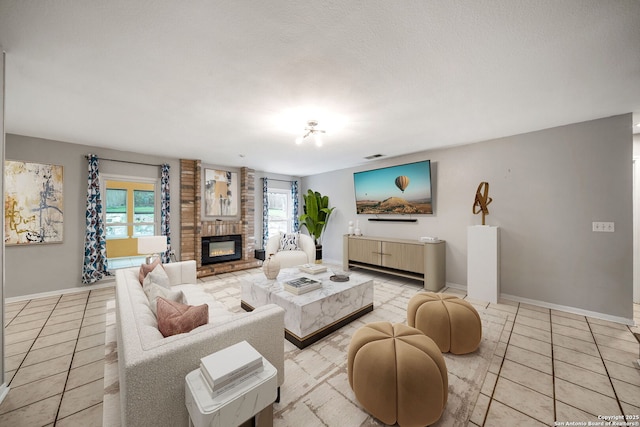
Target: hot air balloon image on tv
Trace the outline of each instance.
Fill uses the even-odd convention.
[[[395,181],[395,185],[404,193],[404,191],[409,184],[410,181],[408,177],[403,175],[404,176],[400,176],[396,177]]]
[[[431,167],[430,160],[417,162],[354,173],[354,182],[357,214],[433,214],[431,190]]]

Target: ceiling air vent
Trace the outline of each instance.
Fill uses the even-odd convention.
[[[371,155],[364,157],[365,159],[370,160],[382,157],[385,156],[382,154],[375,154]]]

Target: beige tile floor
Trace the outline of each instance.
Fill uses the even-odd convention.
[[[503,300],[500,304],[488,304],[489,308],[507,312],[508,321],[483,386],[469,425],[474,426],[518,425],[535,426],[573,425],[568,422],[600,422],[599,416],[630,415],[632,421],[640,425],[640,372],[636,361],[639,357],[639,345],[632,332],[640,332],[639,328],[526,304]],[[640,305],[634,304],[634,318],[637,326],[640,322]]]
[[[114,298],[114,287],[5,304],[5,375],[10,387],[9,393],[0,406],[0,426],[30,427],[39,426],[102,426],[103,371],[106,301]]]
[[[640,332],[639,328],[505,300],[496,305],[468,299],[474,305],[496,311],[509,318],[468,426],[547,426],[559,421],[598,421],[598,415],[640,415],[640,371],[634,361],[639,357],[639,345],[631,332]],[[5,330],[6,375],[11,387],[8,395],[0,406],[0,426],[101,426],[102,412],[105,302],[113,297],[113,287],[7,304]],[[640,305],[633,305],[636,324],[640,323]],[[464,292],[448,288],[446,292],[465,297]],[[230,274],[215,279],[236,279]]]

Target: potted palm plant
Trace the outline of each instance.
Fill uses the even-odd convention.
[[[329,208],[329,200],[328,196],[322,196],[319,192],[315,192],[309,189],[307,193],[303,195],[304,201],[304,212],[299,218],[301,225],[305,227],[313,238],[316,246],[316,260],[319,261],[322,259],[322,234],[326,226],[330,215],[336,207]]]

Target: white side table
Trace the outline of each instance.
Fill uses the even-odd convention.
[[[277,369],[263,357],[263,370],[250,375],[240,382],[235,384],[231,384],[212,396],[199,368],[186,375],[185,401],[189,414],[189,426],[202,427],[221,427],[238,426],[260,413],[264,409],[273,404],[277,396]],[[267,421],[271,421],[267,425],[272,425],[272,417]],[[266,425],[260,422],[260,426]]]

